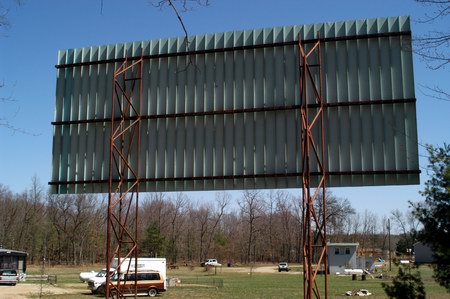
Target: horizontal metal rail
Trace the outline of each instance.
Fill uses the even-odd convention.
[[[190,112],[174,113],[150,115],[141,115],[141,120],[154,119],[189,117],[213,115],[222,115],[244,113],[253,113],[277,111],[297,110],[301,108],[301,105],[292,105],[288,106],[263,107],[259,108],[248,108],[236,109],[222,110],[198,112]],[[371,100],[344,102],[333,102],[324,104],[323,107],[326,108],[346,107],[353,106],[360,106],[377,105],[392,104],[415,103],[417,98],[408,98],[406,99]],[[57,126],[60,125],[86,124],[91,123],[104,123],[111,122],[111,118],[99,118],[95,119],[78,120],[66,121],[55,121],[50,124]],[[318,108],[318,104],[310,104],[309,108]],[[138,119],[132,116],[124,120],[135,120]],[[120,118],[114,119],[119,120]]]
[[[298,45],[299,40],[293,40],[295,41],[268,43],[253,45],[239,46],[219,48],[203,50],[184,51],[171,53],[147,55],[126,58],[129,60],[137,60],[141,58],[145,60],[193,55],[210,54],[216,53],[237,51],[257,49],[280,47],[289,46],[294,46]],[[412,36],[411,31],[402,31],[398,32],[378,33],[370,34],[356,35],[337,37],[321,38],[321,42],[327,43],[330,42],[349,41],[354,40],[380,38],[399,37],[403,36],[410,37]],[[104,64],[124,62],[125,58],[115,58],[111,59],[105,59],[101,60],[84,62],[63,64],[54,65],[58,69]],[[301,40],[302,44],[312,44],[317,42],[317,38],[313,39]]]
[[[42,275],[27,275],[26,277],[26,281],[43,281],[47,282],[51,284],[56,284],[57,282],[57,275],[52,275],[44,274]]]
[[[303,172],[296,172],[294,173],[286,173],[264,174],[231,175],[219,176],[207,176],[185,177],[159,178],[150,178],[140,179],[140,183],[151,182],[164,182],[185,181],[208,180],[221,180],[244,179],[260,178],[301,177]],[[421,170],[388,170],[386,171],[355,171],[327,172],[326,176],[348,176],[352,175],[356,176],[361,175],[397,175],[420,174]],[[107,179],[103,180],[93,180],[71,181],[53,181],[49,182],[49,185],[75,185],[108,183]],[[315,172],[311,172],[311,176],[321,176],[323,173]],[[127,183],[135,182],[136,179],[122,180]],[[113,180],[113,182],[119,182],[119,180]]]

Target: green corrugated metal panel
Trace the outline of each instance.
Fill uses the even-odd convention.
[[[350,186],[418,183],[418,159],[415,102],[403,99],[414,99],[414,87],[409,18],[405,17],[385,18],[294,26],[190,36],[189,50],[198,52],[189,56],[177,54],[187,51],[184,37],[60,51],[58,59],[55,122],[111,118],[111,108],[113,73],[121,62],[98,63],[94,62],[144,55],[142,115],[149,116],[180,113],[203,112],[299,105],[299,62],[296,42],[299,32],[303,40],[315,39],[317,31],[325,41],[322,45],[322,59],[325,102],[330,103],[385,101],[385,104],[329,107],[325,110],[328,171],[334,174],[329,177],[329,186]],[[148,119],[142,121],[141,164],[141,177],[148,180],[159,179],[158,183],[143,180],[142,191],[198,190],[300,187],[301,177],[282,175],[301,173],[300,134],[299,110],[244,113]],[[54,126],[52,183],[63,182],[53,192],[107,192],[110,123],[106,121],[81,124],[58,124]],[[63,184],[68,181],[105,181],[97,184]],[[243,48],[271,43],[285,43],[275,47]],[[182,178],[209,178],[204,180],[182,180]],[[223,48],[236,48],[231,50],[217,51]],[[227,176],[237,176],[240,178],[223,178]],[[166,55],[158,59],[153,55]]]

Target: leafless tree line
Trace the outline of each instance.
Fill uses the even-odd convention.
[[[302,202],[300,197],[284,191],[261,191],[251,190],[244,192],[234,201],[227,192],[217,192],[215,197],[201,202],[196,202],[183,193],[173,194],[158,193],[144,194],[139,207],[139,227],[140,255],[166,257],[170,263],[185,264],[196,264],[207,258],[217,258],[224,263],[238,263],[249,264],[257,262],[276,262],[283,260],[294,262],[302,262]],[[107,197],[95,195],[49,195],[39,183],[38,178],[34,178],[28,190],[19,194],[12,193],[6,186],[0,185],[0,245],[9,249],[26,251],[29,255],[29,263],[38,263],[44,256],[48,262],[55,264],[79,264],[101,262],[105,260]],[[331,242],[358,242],[363,249],[387,249],[387,217],[380,218],[373,212],[356,213],[348,200],[327,194],[327,214],[328,238]],[[413,241],[411,232],[416,224],[401,211],[394,211],[390,216],[399,233],[411,237],[407,246],[411,246]],[[323,213],[318,204],[316,210]]]

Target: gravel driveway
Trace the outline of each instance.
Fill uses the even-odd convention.
[[[32,295],[39,295],[39,293],[46,294],[70,294],[75,293],[71,290],[63,289],[50,285],[46,284],[42,286],[42,291],[40,284],[19,283],[16,286],[0,285],[0,299],[25,299]]]

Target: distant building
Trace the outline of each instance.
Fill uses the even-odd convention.
[[[343,273],[345,269],[353,269],[357,268],[357,264],[356,253],[359,243],[328,243],[328,260],[329,272],[330,274]]]
[[[13,250],[0,248],[0,269],[12,269],[17,270],[18,274],[25,273],[26,271],[26,262],[27,254],[26,252],[16,251]]]
[[[432,263],[434,262],[433,251],[430,246],[424,243],[418,242],[414,244],[413,244],[415,256],[415,263],[418,264],[423,264]]]

